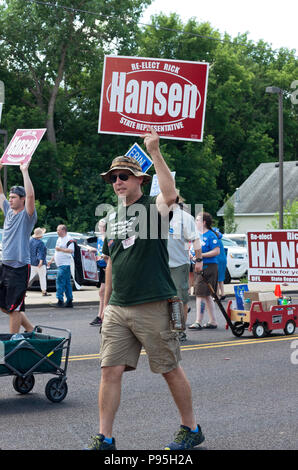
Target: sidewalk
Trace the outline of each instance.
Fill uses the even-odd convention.
[[[92,305],[98,305],[99,301],[99,290],[97,287],[87,286],[83,286],[81,290],[73,291],[73,301],[75,306]],[[25,302],[26,308],[35,308],[47,307],[57,302],[56,292],[50,292],[51,296],[42,296],[41,292],[36,290],[29,290],[26,295]],[[255,283],[249,282],[248,285],[250,291],[270,292],[274,292],[275,284],[271,283]],[[296,293],[295,297],[298,298],[298,284],[293,284],[285,286],[280,284],[282,293],[290,295]],[[239,282],[235,281],[230,284],[225,284],[224,288],[226,297],[234,297],[234,288]]]

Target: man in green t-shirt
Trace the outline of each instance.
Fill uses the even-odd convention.
[[[169,226],[170,210],[177,198],[175,183],[159,149],[159,136],[152,126],[144,138],[144,143],[153,161],[161,192],[157,197],[143,196],[142,185],[150,181],[151,177],[142,171],[141,167],[135,159],[125,156],[115,158],[107,172],[102,174],[105,181],[113,185],[113,189],[118,198],[118,209],[109,211],[106,217],[107,229],[103,250],[104,255],[108,256],[101,349],[101,379],[99,391],[99,411],[100,425],[99,434],[92,437],[88,450],[116,450],[115,440],[112,436],[112,429],[115,416],[120,402],[122,372],[136,369],[142,346],[146,350],[151,371],[155,373],[161,373],[167,382],[181,417],[181,426],[174,441],[164,448],[169,450],[190,449],[204,441],[204,436],[194,417],[190,384],[178,362],[181,360],[178,333],[171,331],[168,307],[168,300],[177,294],[170,273],[168,261],[167,241]]]

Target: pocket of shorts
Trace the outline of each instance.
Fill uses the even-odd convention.
[[[162,363],[170,368],[177,366],[177,362],[181,360],[180,347],[178,337],[178,333],[174,331],[167,330],[160,332],[160,336],[162,344],[162,348],[163,353],[161,359],[160,357]]]
[[[167,350],[171,351],[172,354],[177,355],[177,353],[180,349],[178,337],[178,333],[174,331],[166,330],[168,331],[161,331],[160,334],[161,341],[164,349],[165,345]]]
[[[176,340],[178,335],[177,336],[177,332],[169,330],[164,331],[160,332],[161,339],[166,342],[170,342]]]

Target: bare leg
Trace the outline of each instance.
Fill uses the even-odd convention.
[[[179,366],[171,371],[167,373],[163,374],[163,376],[167,382],[171,392],[176,405],[180,414],[181,420],[181,424],[187,426],[191,429],[195,429],[197,425],[195,419],[193,411],[192,400],[192,394],[190,384],[182,368]]]
[[[19,333],[21,325],[22,326],[23,326],[25,331],[29,332],[33,331],[34,327],[28,319],[24,312],[20,311],[14,311],[9,314],[10,316],[9,329],[10,327],[10,333],[13,334]]]
[[[114,419],[120,403],[122,375],[126,366],[101,367],[101,379],[99,391],[99,413],[100,427],[99,432],[106,437],[111,438]]]
[[[204,314],[204,309],[202,309],[202,302],[206,302],[206,297],[196,297],[196,321],[201,325],[203,320]]]
[[[103,321],[103,314],[104,300],[105,288],[105,284],[103,283],[101,283],[99,290],[99,300],[100,298],[99,310],[98,317],[102,319]]]
[[[22,319],[21,312],[17,311],[14,311],[9,314],[9,326],[10,332],[11,334],[15,334],[19,333],[22,322]]]
[[[210,323],[214,325],[218,325],[217,324],[215,316],[215,313],[214,302],[211,296],[209,296],[205,298],[206,300],[206,304],[207,310],[209,317]]]
[[[27,332],[29,332],[33,331],[34,327],[31,323],[23,311],[20,312],[21,316],[21,324]]]

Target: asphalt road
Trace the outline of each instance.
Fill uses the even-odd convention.
[[[195,412],[206,438],[198,450],[261,450],[265,449],[284,450],[297,450],[298,422],[297,418],[298,330],[291,336],[285,336],[282,331],[263,339],[256,339],[248,331],[240,338],[234,337],[230,330],[225,330],[225,321],[219,309],[216,314],[220,325],[217,330],[187,331],[188,341],[182,344],[182,365],[192,385]],[[79,450],[83,448],[91,435],[98,432],[98,420],[97,397],[100,374],[99,359],[99,329],[88,324],[96,315],[96,306],[68,310],[49,308],[28,310],[32,323],[70,329],[72,333],[70,356],[67,373],[68,395],[61,403],[55,404],[47,399],[43,390],[52,374],[39,374],[35,376],[36,384],[28,395],[20,395],[12,388],[12,377],[0,376],[0,411],[1,427],[0,448],[4,450]],[[118,450],[160,450],[169,442],[179,426],[179,417],[163,378],[150,372],[146,355],[141,354],[137,371],[124,374],[121,404],[113,427]],[[0,332],[7,332],[8,319],[1,313],[0,320]],[[192,301],[188,324],[194,320],[194,302]]]

